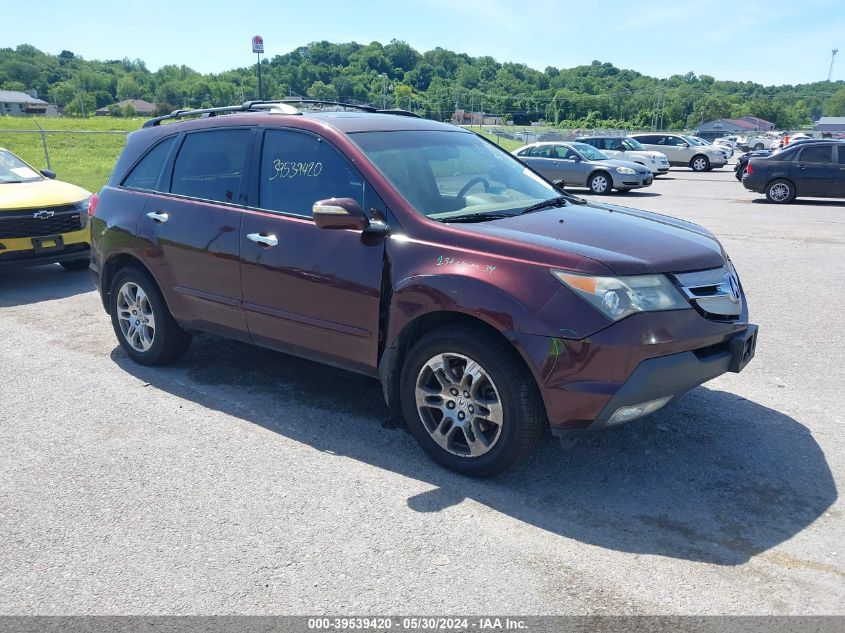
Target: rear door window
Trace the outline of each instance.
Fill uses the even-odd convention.
[[[799,160],[802,162],[815,163],[832,163],[832,146],[812,146],[802,149]]]
[[[364,181],[357,169],[332,145],[311,134],[286,130],[266,130],[263,142],[259,186],[259,207],[264,209],[312,218],[314,202],[332,197],[353,199],[363,207]]]
[[[845,165],[845,144],[837,146],[838,158],[838,163],[841,165]]]
[[[160,178],[163,168],[176,137],[169,137],[155,145],[135,166],[123,182],[124,187],[134,188],[153,191],[160,191],[164,189],[160,184]]]
[[[228,129],[192,133],[187,135],[176,159],[173,174],[171,189],[172,193],[205,200],[232,203],[241,203],[245,201],[246,190],[243,186],[243,178],[244,168],[251,145],[252,131],[248,129]]]

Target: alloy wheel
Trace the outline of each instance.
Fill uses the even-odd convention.
[[[776,183],[770,187],[769,192],[771,199],[777,202],[781,202],[787,200],[790,194],[790,189],[788,185],[784,183],[780,182]]]
[[[440,447],[452,454],[464,457],[479,457],[489,452],[500,438],[503,421],[503,409],[499,393],[490,375],[479,363],[464,355],[453,353],[442,353],[431,358],[421,368],[416,381],[415,395],[417,410],[427,432]]]
[[[116,305],[118,322],[122,333],[128,344],[137,351],[142,352],[148,351],[153,343],[155,335],[155,317],[148,296],[138,284],[128,281],[121,286],[118,292]]]

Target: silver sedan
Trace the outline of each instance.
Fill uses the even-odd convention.
[[[512,152],[522,161],[553,182],[561,181],[568,187],[585,187],[595,194],[608,194],[613,189],[623,191],[650,186],[653,181],[653,173],[644,166],[634,162],[611,159],[590,145],[584,143],[540,142],[525,146]]]

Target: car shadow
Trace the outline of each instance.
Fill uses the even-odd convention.
[[[614,195],[629,198],[656,197],[663,195],[656,192],[645,191],[635,190],[637,191],[614,192]]]
[[[402,426],[392,419],[383,402],[379,383],[374,379],[206,334],[196,338],[189,354],[176,365],[162,368],[143,367],[129,360],[118,346],[111,355],[121,369],[158,389],[258,425],[326,453],[342,455],[431,484],[432,489],[405,500],[409,508],[420,513],[434,513],[468,499],[553,534],[613,550],[736,566],[796,535],[826,511],[838,496],[825,456],[809,431],[793,418],[734,394],[699,387],[648,419],[584,438],[566,450],[550,436],[526,462],[491,480],[474,480],[445,470],[429,460]]]
[[[787,204],[782,206],[808,206],[845,207],[845,200],[836,200],[813,198],[796,198]],[[766,199],[764,194],[761,194],[762,198],[756,198],[751,201],[754,204],[761,204],[774,205],[777,203],[771,203]]]
[[[91,291],[95,288],[88,270],[76,271],[68,271],[57,264],[50,264],[28,268],[0,269],[0,307],[9,307],[65,298]]]

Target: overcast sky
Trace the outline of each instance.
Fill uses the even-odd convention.
[[[490,55],[500,61],[518,61],[542,70],[545,66],[570,67],[597,59],[660,78],[690,72],[711,75],[719,79],[747,80],[768,84],[798,84],[827,79],[832,48],[843,49],[833,71],[833,79],[845,79],[845,0],[606,0],[602,2],[557,2],[533,0],[371,0],[360,2],[330,0],[165,2],[154,0],[135,2],[42,1],[5,3],[0,18],[0,48],[27,42],[51,54],[66,49],[90,59],[141,58],[152,71],[165,64],[185,64],[203,72],[215,72],[255,62],[249,44],[252,34],[263,35],[268,56],[279,55],[312,41],[357,42],[404,40],[422,52],[439,46],[475,56]]]

